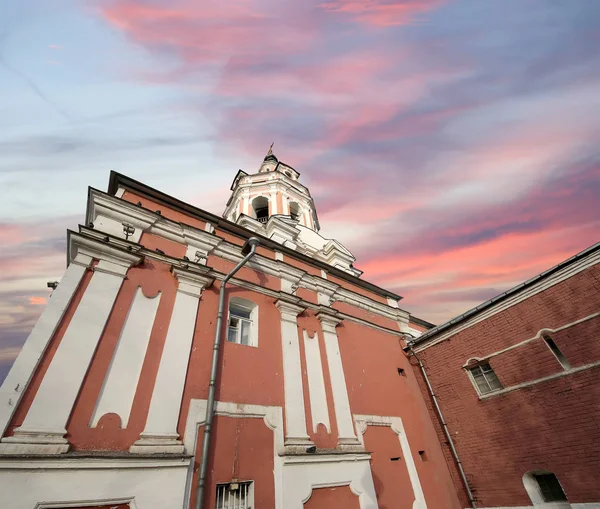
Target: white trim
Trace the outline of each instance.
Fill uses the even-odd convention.
[[[17,509],[76,507],[117,503],[130,503],[132,508],[145,509],[174,509],[183,507],[188,466],[191,462],[189,458],[166,459],[146,458],[74,458],[58,457],[54,459],[0,459],[0,493],[2,493],[2,507]]]
[[[241,342],[241,337],[242,329],[241,324],[238,333],[238,337],[239,341],[233,342],[243,346],[259,347],[259,307],[254,301],[236,296],[230,296],[227,307],[227,312],[226,341],[229,341],[229,325],[231,318],[231,305],[248,310],[250,313],[250,318],[235,317],[241,322],[249,324],[250,329],[249,333],[248,344],[244,345]]]
[[[138,286],[132,300],[125,322],[121,331],[90,421],[90,427],[95,428],[101,418],[108,413],[116,413],[121,419],[121,429],[127,428],[133,402],[155,319],[161,296],[161,292],[151,297],[146,297],[143,292],[142,287]]]
[[[274,448],[273,452],[274,464],[273,474],[275,489],[275,509],[303,509],[304,502],[308,500],[314,488],[341,486],[348,485],[354,494],[358,496],[361,509],[378,509],[369,461],[371,456],[367,453],[355,454],[346,454],[286,455],[289,448],[284,446],[282,407],[254,405],[220,401],[215,403],[215,415],[233,418],[262,418],[266,425],[274,434]],[[184,434],[185,451],[192,455],[197,449],[197,441],[199,434],[199,429],[204,423],[207,401],[191,399]],[[189,468],[184,509],[189,507],[190,492],[193,487],[191,482],[194,462],[192,461]]]
[[[403,424],[401,417],[365,415],[354,414],[354,418],[358,432],[358,438],[364,448],[364,434],[367,430],[367,426],[389,426],[393,432],[397,434],[413,491],[415,499],[413,504],[412,509],[427,509],[425,498],[408,439]]]
[[[323,424],[329,433],[331,433],[331,428],[327,402],[318,334],[315,333],[313,337],[309,336],[307,331],[303,330],[304,347],[309,394],[313,430],[316,434],[319,423]]]
[[[523,388],[571,375],[573,374],[600,366],[600,361],[595,362],[567,370],[563,370],[551,375],[534,380],[511,386],[495,391],[483,395],[479,394],[479,399],[482,400],[501,395]]]
[[[593,502],[589,503],[571,503],[569,507],[572,509],[600,509],[600,502]],[[481,509],[537,509],[541,506],[504,506],[500,507],[494,506],[477,506]],[[560,506],[558,506],[555,504],[546,504],[549,509],[553,507],[559,509]],[[471,509],[470,507],[464,509]]]
[[[101,272],[95,271],[60,343],[21,426],[15,429],[13,437],[4,437],[0,446],[0,454],[57,454],[66,452],[70,446],[64,436],[66,432],[66,425],[97,346],[122,284],[123,278],[119,273],[127,270],[121,263],[126,263],[120,257],[117,264],[103,260],[99,262],[107,269]],[[136,261],[141,259],[135,255]]]
[[[305,404],[304,400],[298,331],[297,315],[305,310],[304,308],[279,299],[275,304],[281,315],[281,332],[283,363],[286,434],[286,445],[304,447],[312,445],[306,429]]]
[[[423,343],[415,345],[414,350],[420,352],[432,346],[453,336],[458,333],[475,325],[480,322],[517,304],[589,268],[600,262],[600,251],[597,251],[590,256],[585,257],[565,267],[547,278],[542,279],[528,288],[518,292],[504,300],[486,309],[480,313],[452,327],[447,331],[443,331],[438,334],[434,334],[429,338],[425,339]]]
[[[347,448],[356,448],[360,443],[355,434],[354,425],[351,414],[350,407],[343,366],[336,329],[336,327],[342,320],[330,315],[318,312],[317,317],[321,323],[330,378],[330,383],[332,394],[338,433],[338,447]]]
[[[203,290],[212,284],[212,278],[177,269],[173,273],[178,279],[179,285],[155,382],[145,427],[138,440],[130,447],[130,452],[143,454],[154,453],[182,453],[184,449],[177,431],[177,427],[195,328],[200,297]]]
[[[274,466],[273,473],[275,492],[275,509],[284,509],[282,481],[282,471],[283,465],[279,455],[284,452],[283,423],[283,415],[281,407],[244,404],[216,401],[215,406],[215,415],[233,418],[256,418],[263,419],[266,426],[274,432],[273,446],[273,454]],[[207,400],[191,399],[186,422],[183,443],[186,454],[194,455],[197,449],[197,443],[200,427],[205,424]],[[196,488],[192,484],[194,461],[191,461],[188,471],[183,509],[189,509],[189,503],[191,496],[191,490]]]
[[[34,509],[59,509],[75,507],[75,508],[86,507],[90,507],[94,508],[100,506],[128,504],[130,509],[139,509],[136,503],[134,497],[127,497],[125,498],[111,498],[99,500],[88,500],[90,499],[73,501],[51,502],[48,503],[44,502],[39,502]]]
[[[540,329],[535,336],[529,338],[503,349],[492,353],[486,356],[482,357],[482,359],[489,359],[524,345],[537,339],[540,339],[543,334],[556,333],[587,321],[600,316],[600,312],[597,312],[577,320],[554,329],[547,327]],[[463,367],[469,367],[466,363]]]
[[[65,272],[58,286],[49,299],[48,304],[27,339],[20,353],[11,368],[0,389],[0,437],[4,434],[39,363],[43,355],[78,287],[87,268],[91,264],[92,258],[84,255],[80,255],[73,260]]]

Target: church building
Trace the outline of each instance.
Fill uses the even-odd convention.
[[[353,255],[340,241],[321,236],[316,206],[298,171],[281,161],[270,151],[255,171],[236,173],[223,217],[192,206],[119,173],[111,172],[108,192],[89,188],[85,224],[68,233],[67,269],[0,389],[0,507],[9,509],[251,509],[460,509],[463,486],[454,479],[411,358],[404,350],[407,336],[415,338],[433,326],[401,309],[400,296],[364,280]]]

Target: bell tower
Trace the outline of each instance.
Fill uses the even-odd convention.
[[[336,240],[323,237],[319,232],[320,227],[314,202],[307,187],[299,182],[299,173],[295,169],[279,160],[274,154],[271,145],[257,172],[252,174],[239,170],[235,177],[231,187],[232,194],[227,203],[223,217],[261,235],[280,243],[289,248],[317,259],[339,269],[359,277],[363,272],[352,266],[355,258],[349,250]]]
[[[310,194],[309,190],[298,181],[300,174],[295,169],[281,161],[274,155],[271,145],[257,172],[252,174],[239,170],[231,186],[232,194],[227,204],[223,217],[236,223],[241,214],[254,219],[265,225],[272,216],[279,216],[286,217],[297,224],[318,232],[320,228],[313,199]]]

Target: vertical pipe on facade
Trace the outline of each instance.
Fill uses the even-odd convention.
[[[447,437],[451,452],[457,465],[462,481],[464,485],[472,508],[477,509],[477,506],[473,494],[471,490],[463,467],[446,422],[429,379],[422,362],[413,350],[411,342],[408,342],[407,346],[411,354],[417,361],[424,378],[428,391],[431,397],[438,416],[442,425],[446,437]]]
[[[225,299],[225,288],[228,281],[254,256],[257,247],[260,243],[259,239],[251,236],[246,242],[242,248],[242,252],[245,256],[223,280],[220,287],[218,308],[214,340],[210,379],[208,390],[208,396],[206,410],[199,476],[197,487],[196,509],[202,509],[204,498],[206,477],[208,465],[208,456],[210,445],[211,433],[215,407],[215,396],[222,323]]]

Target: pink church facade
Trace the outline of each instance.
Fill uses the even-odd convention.
[[[237,173],[223,218],[203,211],[122,175],[112,173],[108,193],[90,189],[85,226],[68,233],[68,268],[0,391],[0,506],[14,508],[112,507],[144,509],[196,507],[200,464],[208,464],[202,508],[323,508],[327,507],[439,509],[461,507],[435,428],[404,347],[404,335],[418,336],[431,326],[400,308],[400,297],[361,279],[352,254],[340,242],[322,237],[313,200],[294,169],[280,162],[270,151],[256,174]],[[252,236],[259,240],[255,255],[227,282],[215,390],[214,412],[207,458],[202,453],[219,295],[224,279],[244,257],[243,247]]]

